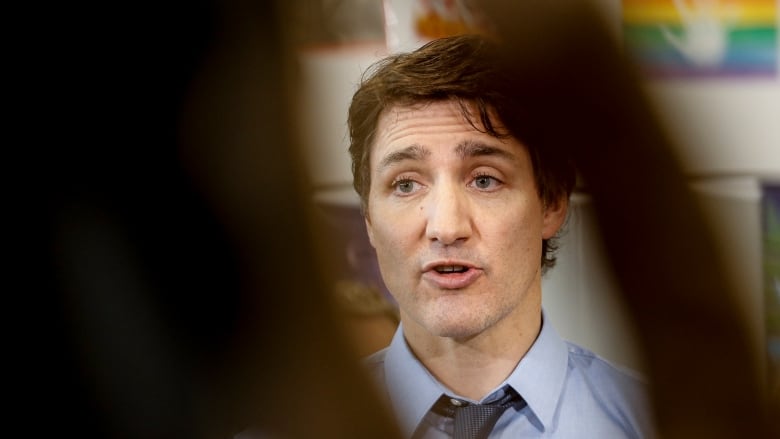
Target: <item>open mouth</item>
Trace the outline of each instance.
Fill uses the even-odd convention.
[[[450,265],[446,266],[438,266],[433,269],[440,274],[448,274],[463,273],[469,270],[469,267],[458,265]]]
[[[469,287],[480,279],[485,271],[480,267],[457,261],[442,261],[440,262],[433,262],[424,267],[422,277],[434,287],[440,290],[461,290]]]

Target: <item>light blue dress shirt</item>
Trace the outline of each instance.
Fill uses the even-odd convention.
[[[389,347],[367,358],[365,363],[381,388],[405,438],[432,439],[452,437],[453,420],[428,411],[442,394],[474,402],[486,403],[499,398],[503,393],[502,387],[509,384],[527,401],[527,406],[519,410],[511,408],[502,415],[489,438],[569,438],[586,439],[653,438],[654,432],[645,382],[638,374],[612,364],[584,348],[561,339],[550,323],[543,318],[542,328],[536,340],[508,378],[481,401],[473,401],[456,394],[437,381],[417,359],[409,348],[403,335],[403,328],[399,327]]]

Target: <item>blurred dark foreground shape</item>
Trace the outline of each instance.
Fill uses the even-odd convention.
[[[107,4],[85,15],[76,5],[59,19],[63,33],[50,41],[68,53],[68,61],[53,72],[80,71],[62,80],[62,91],[84,105],[57,114],[67,128],[60,135],[77,131],[80,137],[53,151],[52,165],[44,171],[47,230],[42,245],[45,275],[38,278],[53,300],[53,312],[40,320],[48,324],[28,343],[34,355],[21,357],[38,367],[29,369],[24,407],[31,418],[20,426],[36,436],[127,438],[225,439],[257,426],[258,438],[394,438],[396,433],[331,312],[327,266],[318,258],[318,236],[309,220],[310,193],[297,150],[292,114],[295,73],[284,34],[285,2],[231,1]]]
[[[761,355],[754,351],[737,299],[740,289],[727,278],[709,224],[691,192],[670,140],[644,95],[637,73],[621,52],[593,3],[585,1],[489,1],[484,4],[506,46],[500,57],[508,75],[514,79],[513,97],[527,103],[527,125],[521,141],[542,143],[574,159],[587,191],[593,196],[597,219],[608,255],[641,340],[654,396],[659,432],[663,438],[778,438],[778,406],[769,400],[764,377],[759,376]]]

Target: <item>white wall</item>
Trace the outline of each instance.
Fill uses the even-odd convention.
[[[613,275],[606,261],[589,196],[576,193],[572,196],[569,215],[564,233],[561,237],[557,265],[543,277],[543,307],[559,333],[565,338],[582,345],[617,363],[639,370],[643,369],[641,353],[635,344],[636,336],[632,323],[628,317]]]
[[[565,338],[583,345],[613,361],[639,370],[643,369],[641,352],[635,344],[636,334],[632,323],[626,312],[622,297],[604,253],[589,196],[574,193],[565,233],[562,237],[557,266],[543,278],[543,306],[558,330]],[[766,340],[764,322],[761,217],[761,191],[759,179],[753,176],[718,177],[692,182],[691,186],[700,201],[718,242],[717,246],[723,255],[728,276],[734,280],[741,298],[741,308],[735,311],[747,317],[755,352],[763,352]]]
[[[299,59],[302,101],[299,106],[300,124],[303,128],[301,135],[304,148],[304,156],[309,173],[315,184],[322,187],[351,186],[351,166],[348,154],[348,137],[346,121],[349,103],[363,71],[372,63],[387,53],[385,46],[367,45],[360,45],[355,47],[312,49],[300,53]]]

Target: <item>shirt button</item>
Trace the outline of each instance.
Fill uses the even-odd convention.
[[[454,398],[451,398],[450,401],[452,405],[459,407],[463,405],[462,401],[458,400]]]

